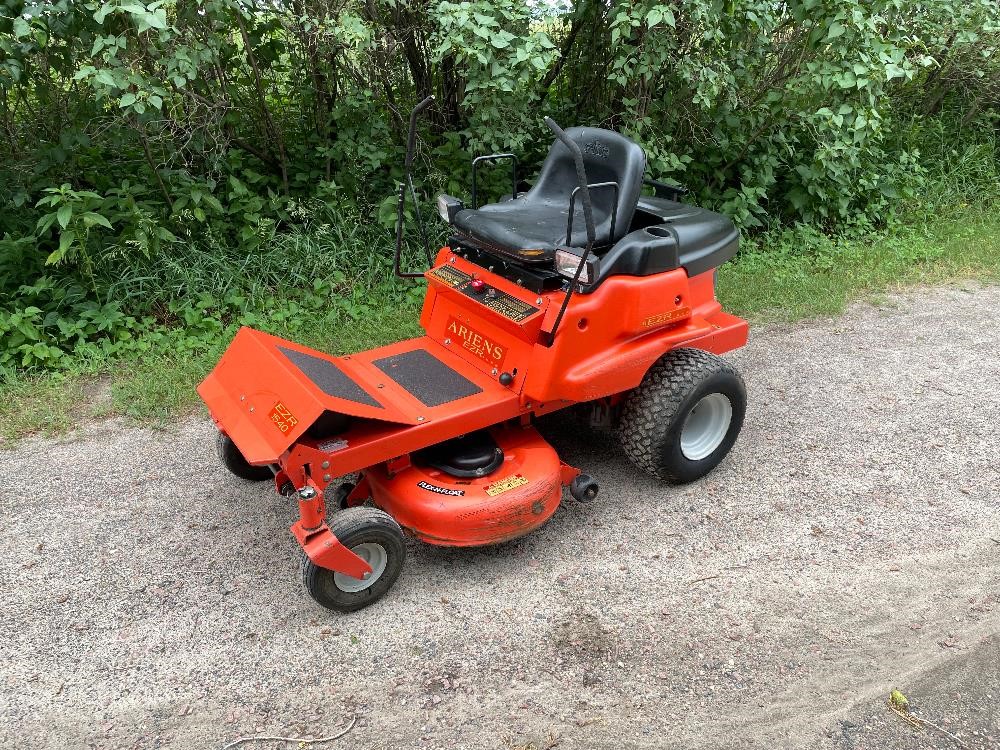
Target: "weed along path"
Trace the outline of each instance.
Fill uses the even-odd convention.
[[[317,737],[351,729],[342,739],[310,747],[377,748],[1000,748],[1000,433],[1000,286],[915,291],[824,321],[756,329],[749,347],[733,356],[747,380],[751,404],[743,436],[718,471],[694,485],[674,489],[639,474],[617,452],[613,436],[589,434],[570,418],[549,420],[545,430],[568,459],[601,481],[601,496],[589,506],[567,501],[548,525],[529,537],[489,550],[438,550],[412,543],[401,579],[383,602],[352,616],[335,616],[318,608],[300,589],[296,547],[287,531],[294,510],[268,487],[242,483],[217,465],[209,420],[194,416],[165,432],[108,422],[61,441],[23,441],[0,461],[0,748],[215,748],[252,734]],[[918,728],[888,710],[885,701],[894,686],[907,695],[912,710],[937,726]],[[247,747],[286,747],[274,741]]]

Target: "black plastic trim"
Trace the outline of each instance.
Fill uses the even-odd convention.
[[[371,362],[427,407],[434,407],[482,392],[480,387],[424,349],[417,349],[384,358]]]
[[[328,360],[316,356],[279,346],[278,349],[304,374],[321,390],[327,395],[349,401],[379,408],[385,408],[334,364]]]

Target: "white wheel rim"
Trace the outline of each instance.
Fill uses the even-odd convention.
[[[688,414],[681,431],[681,452],[687,460],[698,461],[707,458],[720,446],[728,432],[732,419],[732,406],[730,400],[722,393],[711,393],[699,400]]]
[[[354,593],[362,591],[373,585],[380,577],[386,568],[388,555],[383,546],[373,542],[368,542],[352,547],[351,551],[365,561],[372,569],[371,573],[366,574],[361,580],[339,572],[334,573],[334,585],[343,592]]]

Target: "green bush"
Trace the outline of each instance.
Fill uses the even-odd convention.
[[[343,312],[375,287],[387,289],[395,188],[399,181],[408,109],[427,94],[438,98],[422,128],[418,163],[422,192],[467,193],[469,157],[485,151],[512,150],[521,155],[526,174],[541,160],[550,139],[540,119],[547,112],[565,125],[593,123],[625,131],[644,144],[653,176],[688,184],[698,202],[723,211],[750,230],[800,225],[840,234],[884,225],[929,203],[938,211],[996,194],[1000,11],[995,0],[701,0],[552,3],[416,0],[281,3],[250,1],[0,0],[0,367],[63,368],[82,357],[116,356],[176,325],[200,337],[199,314],[228,327],[242,315],[313,314],[309,300],[322,287],[323,306]],[[485,176],[487,193],[504,190],[506,175],[500,168]],[[221,303],[198,312],[204,294]]]

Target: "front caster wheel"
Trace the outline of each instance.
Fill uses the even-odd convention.
[[[746,393],[743,380],[732,366],[722,358],[702,350],[682,348],[669,352],[650,368],[639,387],[630,393],[623,405],[619,427],[620,442],[632,462],[654,476],[676,483],[691,482],[707,474],[727,455],[741,430],[746,408]]]
[[[580,474],[573,479],[570,485],[570,492],[573,498],[582,503],[588,503],[592,501],[596,498],[599,491],[599,485],[593,478],[585,474]]]
[[[332,494],[332,505],[339,509],[343,510],[348,507],[347,502],[348,497],[355,488],[355,484],[351,482],[346,482],[339,485]]]
[[[398,578],[406,555],[405,543],[401,529],[391,516],[380,510],[369,507],[355,507],[336,512],[332,517],[330,529],[341,543],[368,563],[373,570],[365,579],[359,579],[316,566],[309,558],[304,558],[302,572],[304,585],[313,599],[323,607],[342,613],[352,612],[372,604],[385,594]]]
[[[268,466],[257,466],[249,464],[231,438],[220,432],[217,437],[216,447],[220,459],[226,469],[236,476],[249,481],[262,481],[273,478],[273,473]]]

